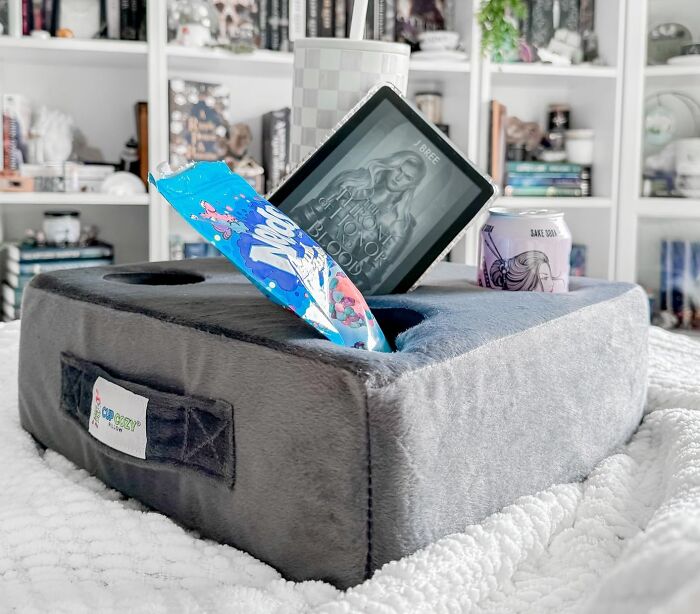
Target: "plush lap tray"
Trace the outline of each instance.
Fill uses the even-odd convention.
[[[235,545],[272,564],[291,580],[322,578],[344,587],[360,582],[380,566],[481,519],[520,496],[560,482],[578,479],[629,437],[641,418],[646,382],[647,312],[645,293],[634,285],[575,279],[569,295],[500,292],[478,289],[466,281],[474,272],[458,265],[442,265],[428,282],[412,294],[372,299],[372,307],[399,351],[390,355],[337,347],[264,298],[221,259],[57,272],[36,277],[24,293],[20,360],[20,412],[23,426],[45,445],[55,449],[109,484],[215,539]],[[148,399],[145,460],[101,444],[88,431],[93,385],[99,377]]]

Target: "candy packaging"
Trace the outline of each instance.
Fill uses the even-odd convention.
[[[271,300],[296,314],[333,342],[345,346],[387,352],[392,351],[361,293],[332,258],[292,220],[255,192],[246,180],[231,172],[224,162],[198,162],[177,173],[150,180],[169,203],[197,232],[210,242]]]

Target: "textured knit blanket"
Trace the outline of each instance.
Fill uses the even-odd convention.
[[[465,526],[462,533],[450,536],[403,560],[386,565],[372,579],[344,593],[320,582],[285,582],[276,571],[241,551],[206,540],[112,490],[53,451],[42,451],[19,426],[17,406],[17,360],[19,327],[0,324],[0,612],[136,612],[337,613],[364,612],[387,614],[403,612],[576,613],[654,612],[680,614],[700,612],[700,343],[656,330],[652,330],[648,409],[644,422],[626,447],[603,461],[583,483],[556,485],[536,495],[524,497],[478,525]]]

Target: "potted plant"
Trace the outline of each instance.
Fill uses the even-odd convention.
[[[482,53],[490,56],[492,60],[499,63],[517,58],[520,34],[516,20],[523,19],[526,15],[527,8],[524,0],[484,0],[476,17],[481,30],[481,41]]]

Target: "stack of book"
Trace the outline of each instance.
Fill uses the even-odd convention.
[[[527,161],[523,162],[507,162],[504,195],[516,197],[584,197],[591,196],[591,167],[570,163],[550,163],[535,161]]]
[[[662,240],[661,245],[660,311],[671,313],[676,318],[678,326],[682,328],[694,328],[700,326],[700,242],[695,242],[679,240]]]
[[[19,318],[23,290],[35,274],[40,273],[68,269],[107,265],[113,263],[113,247],[105,242],[83,247],[64,247],[54,246],[38,247],[21,244],[9,244],[6,248],[5,276],[2,283],[3,311],[3,320],[7,321]]]

